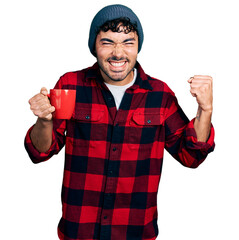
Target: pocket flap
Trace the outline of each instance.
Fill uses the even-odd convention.
[[[78,108],[73,114],[73,118],[80,121],[91,122],[96,122],[101,120],[104,115],[104,110],[100,109],[90,109],[82,108]]]
[[[159,113],[134,113],[132,119],[137,125],[146,125],[150,126],[154,125],[162,125],[164,121],[163,118],[163,114]]]

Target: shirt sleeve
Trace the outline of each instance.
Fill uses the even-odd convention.
[[[66,122],[65,120],[54,120],[53,123],[52,142],[51,146],[47,152],[39,152],[35,147],[32,142],[30,135],[31,132],[34,126],[34,125],[29,129],[26,135],[24,143],[25,147],[26,150],[30,158],[33,162],[34,163],[39,163],[45,161],[49,159],[55,154],[59,153],[59,152],[63,147],[65,144],[65,133],[64,135]]]
[[[34,125],[29,129],[26,135],[24,143],[27,152],[31,160],[35,163],[37,163],[45,161],[49,159],[55,154],[59,153],[59,152],[63,147],[65,144],[65,142],[66,120],[53,119],[52,144],[50,148],[47,152],[40,152],[36,149],[31,140],[30,134],[32,129]],[[71,75],[67,73],[60,77],[55,86],[54,89],[72,89],[72,83],[75,87],[75,84],[68,75]]]
[[[166,138],[165,143],[165,147],[168,152],[177,160],[182,164],[187,167],[194,168],[198,167],[206,158],[209,153],[213,151],[215,147],[214,138],[215,133],[213,125],[211,123],[211,128],[209,137],[207,142],[198,142],[196,134],[194,127],[194,122],[195,118],[190,121],[188,119],[184,113],[179,105],[175,96],[173,96],[170,102],[170,106],[168,109],[166,118],[165,123],[165,136]]]

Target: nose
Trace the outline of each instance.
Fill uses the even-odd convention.
[[[118,57],[116,58],[121,58],[122,57],[124,53],[123,48],[121,45],[122,44],[115,44],[114,48],[113,49],[113,53],[112,51],[113,56]]]

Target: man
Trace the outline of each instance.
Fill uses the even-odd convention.
[[[209,152],[214,150],[214,130],[211,124],[212,106],[212,78],[208,76],[194,76],[188,80],[191,86],[191,93],[196,99],[198,103],[198,113],[195,119],[189,121],[178,104],[175,95],[164,82],[146,75],[137,60],[138,53],[141,49],[143,41],[143,31],[139,20],[132,10],[122,5],[110,5],[99,11],[93,20],[90,28],[89,45],[90,51],[97,59],[97,63],[92,67],[80,71],[67,73],[60,78],[54,88],[76,89],[77,93],[75,109],[71,120],[58,120],[51,118],[55,108],[48,101],[46,88],[42,88],[40,93],[29,100],[32,112],[38,117],[36,124],[28,131],[25,141],[25,146],[33,162],[37,163],[47,160],[53,155],[58,153],[65,144],[65,164],[62,194],[63,214],[58,227],[58,235],[61,240],[86,239],[102,239],[125,240],[136,239],[153,240],[158,236],[157,217],[157,193],[162,167],[164,148],[183,165],[194,168],[203,162]]]

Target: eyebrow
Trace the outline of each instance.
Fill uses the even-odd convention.
[[[126,43],[124,42],[135,41],[136,41],[135,38],[128,38],[130,39],[126,39],[122,42]]]
[[[104,38],[100,39],[100,42],[104,42],[105,41],[113,43],[113,40],[107,38]]]
[[[102,38],[101,40],[100,38],[100,42],[104,42],[104,41],[112,43],[114,43],[114,41],[110,39],[106,38]],[[136,41],[135,38],[129,38],[127,39],[126,39],[122,42],[124,43],[132,41]]]

